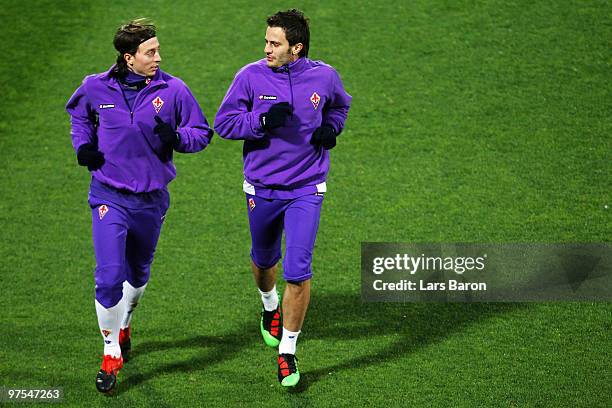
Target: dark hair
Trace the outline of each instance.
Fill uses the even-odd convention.
[[[294,9],[284,11],[280,11],[275,14],[268,17],[267,20],[268,27],[279,27],[283,29],[290,46],[292,46],[298,43],[302,43],[303,47],[298,55],[301,57],[308,56],[310,32],[309,31],[309,20],[300,10]]]
[[[125,52],[133,55],[137,52],[139,45],[147,40],[156,36],[156,28],[147,18],[140,18],[131,21],[119,27],[115,34],[113,43],[115,48],[119,54],[117,57],[116,66],[112,73],[115,77],[122,78],[128,74],[127,64],[124,57]]]

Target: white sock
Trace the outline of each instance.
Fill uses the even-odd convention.
[[[143,295],[147,285],[146,283],[142,286],[138,288],[133,287],[126,279],[123,284],[123,300],[125,304],[125,311],[121,323],[121,329],[127,328],[130,324],[133,312]]]
[[[258,289],[260,293],[264,308],[267,311],[271,311],[275,310],[278,306],[279,301],[278,294],[276,290],[276,284],[272,289],[272,290],[268,292],[264,292]]]
[[[290,331],[283,327],[282,338],[279,347],[279,354],[291,354],[295,355],[296,349],[296,345],[297,339],[301,331],[294,332]]]
[[[119,335],[121,319],[124,313],[125,307],[123,299],[117,303],[119,304],[107,309],[96,300],[95,303],[96,310],[100,331],[103,337],[104,343],[104,354],[113,356],[114,358],[121,356],[121,350],[119,344]]]

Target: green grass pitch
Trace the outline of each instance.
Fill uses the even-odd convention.
[[[360,242],[610,242],[611,220],[612,85],[611,76],[612,7],[608,1],[446,1],[376,2],[336,0],[325,2],[172,1],[89,2],[4,0],[0,8],[1,59],[0,76],[0,386],[23,388],[63,387],[67,406],[240,406],[609,407],[612,403],[612,308],[609,303],[371,304],[360,300]],[[312,302],[298,347],[303,382],[293,393],[281,388],[276,379],[275,352],[262,344],[258,327],[259,300],[249,269],[249,237],[242,183],[241,143],[215,138],[205,153],[174,156],[179,175],[171,185],[172,203],[157,251],[149,287],[134,318],[134,357],[120,373],[117,394],[109,398],[96,392],[94,382],[102,351],[93,302],[93,252],[87,203],[88,171],[77,166],[69,135],[69,118],[63,106],[85,75],[106,70],[116,58],[111,41],[117,25],[136,16],[150,16],[157,22],[164,70],[182,78],[191,87],[210,123],[237,69],[263,56],[265,16],[290,6],[300,7],[311,19],[311,58],[327,61],[338,70],[353,101],[346,129],[332,155],[332,165],[315,254]]]

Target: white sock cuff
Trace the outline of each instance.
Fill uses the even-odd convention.
[[[296,346],[298,335],[302,332],[300,331],[294,332],[290,331],[283,327],[283,331],[281,341],[279,345],[279,354],[294,354],[295,356],[296,350]]]
[[[279,302],[278,294],[276,290],[276,286],[275,284],[271,291],[266,292],[260,291],[262,290],[258,288],[265,311],[271,311],[275,310],[278,306]]]
[[[148,282],[141,286],[137,288],[133,286],[126,280],[123,283],[124,295],[126,290],[131,294],[136,294],[141,296],[148,284]]]
[[[264,297],[270,297],[277,293],[276,290],[276,285],[274,285],[274,286],[270,291],[266,292],[265,292],[258,288],[258,290],[261,296]]]
[[[121,326],[122,329],[127,328],[130,324],[133,311],[140,301],[144,293],[147,286],[147,283],[137,288],[133,287],[127,280],[123,282],[123,299],[125,303],[125,309],[124,313],[122,317]]]

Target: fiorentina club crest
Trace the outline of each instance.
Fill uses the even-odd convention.
[[[162,99],[158,96],[152,101],[152,103],[155,109],[156,113],[159,113],[164,103]]]
[[[317,109],[320,101],[320,96],[315,92],[314,91],[310,98],[311,103],[312,103],[315,110]]]
[[[108,207],[105,205],[101,205],[98,209],[99,215],[99,219],[102,220],[105,215],[108,211]]]
[[[249,198],[248,203],[250,211],[253,211],[256,205],[254,200],[253,198]]]

